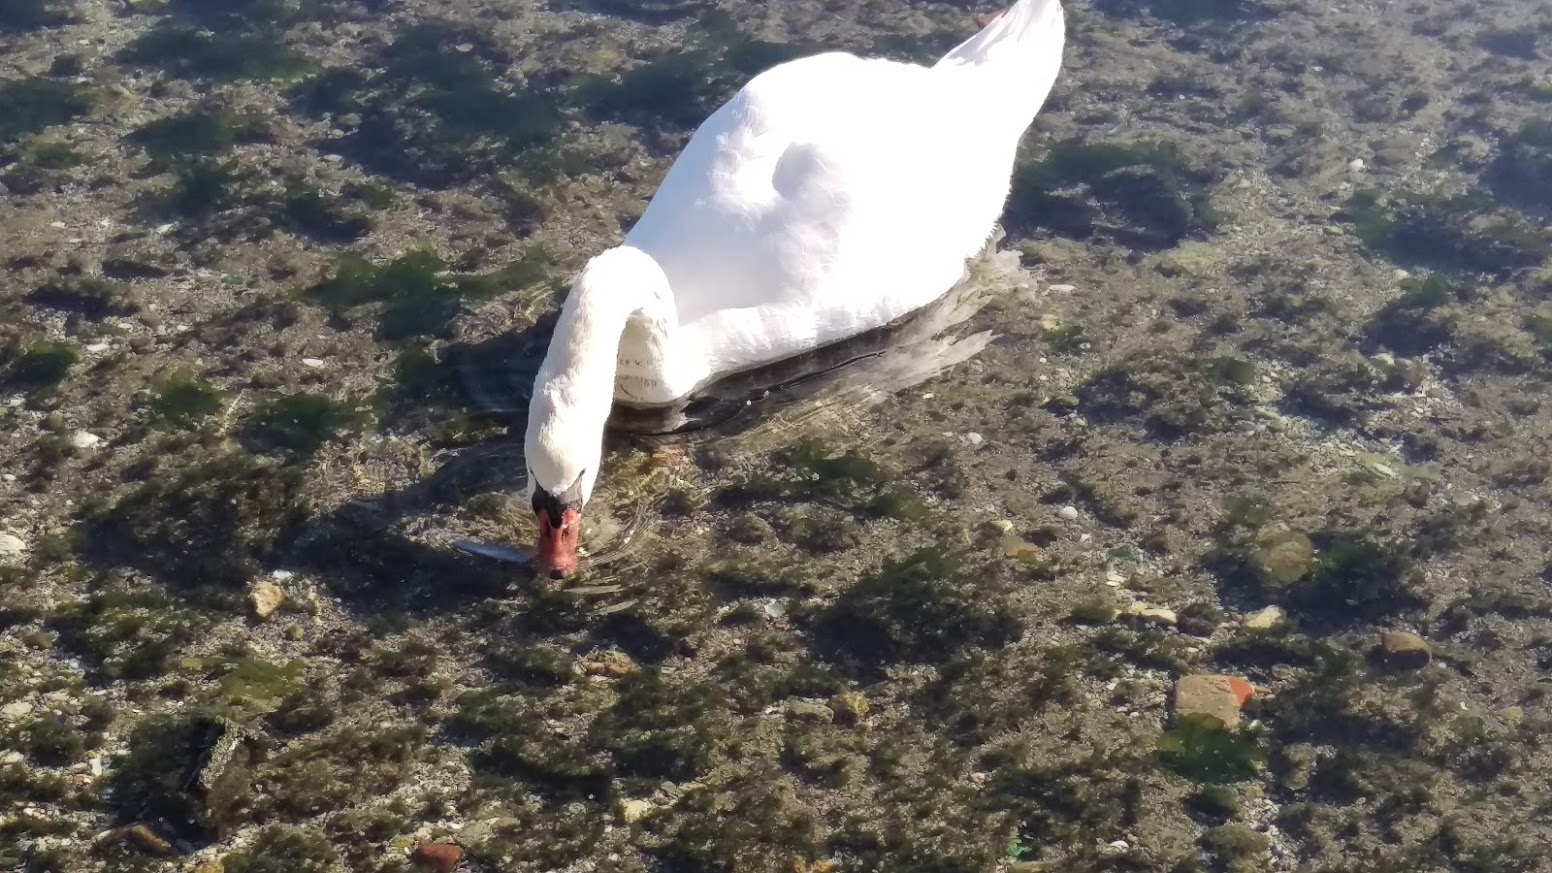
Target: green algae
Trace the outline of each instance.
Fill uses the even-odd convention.
[[[366,414],[350,405],[321,394],[306,392],[298,392],[274,397],[249,417],[244,430],[257,446],[303,456],[312,455],[329,442],[359,431],[366,423]]]
[[[315,64],[304,56],[286,47],[274,34],[239,32],[211,32],[169,20],[129,43],[118,55],[119,62],[138,67],[156,69],[176,77],[219,81],[262,80],[290,80],[314,70]]]
[[[67,378],[80,359],[80,355],[73,343],[45,341],[36,343],[19,355],[6,362],[0,373],[0,384],[36,394],[52,390]]]
[[[1438,348],[1452,337],[1449,314],[1436,311],[1451,304],[1465,302],[1472,292],[1469,286],[1436,273],[1407,276],[1400,283],[1402,294],[1375,314],[1366,327],[1366,335],[1371,341],[1401,354],[1419,354]]]
[[[269,136],[268,125],[256,115],[239,114],[226,109],[193,109],[146,123],[128,134],[125,141],[142,149],[156,162],[163,165],[194,157],[210,157],[226,153],[239,144],[263,141]]]
[[[339,869],[340,857],[327,836],[312,828],[283,825],[271,825],[258,833],[253,844],[244,851],[225,855],[220,863],[226,873],[332,873]]]
[[[1117,242],[1147,249],[1170,248],[1188,237],[1210,233],[1221,219],[1210,204],[1210,193],[1217,174],[1198,168],[1185,158],[1178,145],[1170,141],[1108,142],[1068,139],[1050,144],[1038,158],[1023,158],[1016,167],[1005,220],[1011,234],[1053,234],[1079,239],[1114,238]]]
[[[288,817],[313,816],[354,806],[388,795],[411,778],[413,765],[428,755],[426,727],[414,724],[362,726],[345,726],[299,741],[268,760],[258,772],[267,783],[274,810]]]
[[[1267,11],[1253,0],[1104,0],[1095,6],[1106,14],[1117,16],[1136,16],[1145,14],[1176,25],[1187,26],[1209,24],[1234,23],[1264,17]]]
[[[72,122],[86,115],[92,110],[94,103],[92,92],[83,86],[41,77],[34,76],[0,83],[0,143],[9,143],[51,127]]]
[[[184,429],[196,427],[205,419],[223,409],[226,403],[224,393],[207,381],[185,368],[180,368],[155,384],[150,402],[150,409],[159,422],[167,426]]]
[[[1455,195],[1404,193],[1384,197],[1374,190],[1360,190],[1350,197],[1342,213],[1361,242],[1374,253],[1407,267],[1421,267],[1447,273],[1488,273],[1502,276],[1541,263],[1552,251],[1552,244],[1521,216],[1501,209],[1491,198],[1478,191]]]
[[[373,222],[368,215],[342,203],[339,198],[328,195],[300,180],[290,180],[267,210],[277,225],[297,235],[328,243],[349,243],[360,239],[372,230]]]
[[[1245,780],[1256,776],[1265,760],[1265,751],[1253,736],[1227,729],[1221,721],[1210,715],[1193,713],[1180,716],[1176,726],[1165,732],[1157,742],[1156,753],[1161,763],[1181,777],[1197,782],[1219,783]]]
[[[1499,156],[1488,169],[1485,178],[1494,193],[1504,201],[1543,211],[1552,210],[1552,122],[1545,119],[1534,119],[1524,123],[1514,133],[1502,138]]]
[[[224,705],[252,715],[262,715],[274,711],[291,695],[300,690],[305,678],[306,664],[299,660],[273,662],[254,657],[244,657],[233,661],[209,663],[211,659],[187,659],[180,664],[187,669],[202,671],[212,667],[220,674],[215,691],[218,700]]]
[[[71,276],[49,280],[28,293],[24,299],[35,307],[79,314],[90,320],[99,321],[110,316],[132,315],[140,310],[141,304],[135,292],[127,285],[93,277]]]
[[[199,590],[211,585],[218,589],[240,587],[257,573],[256,559],[283,529],[299,521],[306,509],[300,498],[301,475],[292,467],[240,451],[194,452],[173,470],[165,472],[111,501],[94,502],[82,511],[89,534],[85,557],[95,564],[137,568],[175,590]]]
[[[153,194],[147,201],[148,208],[157,215],[195,220],[208,218],[218,213],[233,209],[242,204],[244,186],[253,178],[253,173],[234,160],[219,160],[203,158],[179,163],[173,171],[171,182],[167,187]]]
[[[107,679],[129,682],[155,680],[169,673],[180,650],[195,640],[212,623],[206,615],[171,600],[156,590],[137,591],[119,584],[98,591],[85,600],[54,611],[45,625],[58,634],[58,646],[79,656],[89,668]]]
[[[71,169],[87,162],[87,157],[80,152],[71,144],[48,133],[28,137],[20,142],[16,150],[16,156],[19,163],[24,166],[46,171],[61,171]]]
[[[498,72],[510,63],[485,32],[430,23],[410,26],[397,33],[392,44],[360,67],[327,69],[299,83],[290,94],[295,107],[312,115],[350,115],[360,120],[344,137],[327,145],[373,172],[433,187],[445,187],[496,174],[524,154],[545,147],[559,135],[564,118],[557,95],[541,87],[515,92],[497,80]]]
[[[931,546],[900,559],[887,559],[877,572],[855,583],[815,619],[814,632],[825,653],[855,670],[870,672],[892,662],[942,662],[971,647],[998,649],[1022,637],[1022,624],[1012,608],[1003,564],[986,565],[963,554]]]
[[[342,313],[367,305],[377,305],[378,339],[394,342],[438,335],[466,303],[533,286],[550,278],[549,260],[541,249],[531,249],[510,264],[487,274],[453,274],[442,259],[428,250],[413,251],[380,266],[356,257],[344,257],[325,277],[300,291],[303,300]]]

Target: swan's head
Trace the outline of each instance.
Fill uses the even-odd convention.
[[[589,437],[585,428],[579,430],[567,427],[568,419],[554,414],[553,405],[536,395],[531,411],[525,445],[528,470],[527,490],[538,525],[538,537],[534,560],[536,571],[553,579],[561,579],[576,572],[582,511],[592,494],[602,456],[602,426]]]

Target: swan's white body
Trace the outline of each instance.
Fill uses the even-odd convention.
[[[597,472],[604,425],[613,401],[653,406],[679,400],[711,380],[863,333],[926,306],[949,291],[987,241],[1006,202],[1018,144],[1058,77],[1064,41],[1064,16],[1059,0],[1021,0],[932,67],[830,52],[784,63],[755,77],[698,128],[622,245],[595,256],[576,279],[536,381],[527,429],[530,488],[587,499]]]

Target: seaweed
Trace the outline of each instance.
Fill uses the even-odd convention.
[[[1124,245],[1150,250],[1169,248],[1188,238],[1214,231],[1220,219],[1210,204],[1210,192],[1219,174],[1192,166],[1172,141],[1121,143],[1067,139],[1051,144],[1038,159],[1023,159],[1016,167],[1005,221],[1011,233],[1030,235],[1045,233],[1085,240],[1111,238]]]
[[[365,305],[379,304],[377,337],[392,342],[433,336],[442,331],[467,301],[478,300],[536,284],[549,277],[549,261],[541,250],[531,249],[516,261],[491,273],[471,275],[451,273],[445,261],[427,250],[411,251],[379,267],[357,257],[342,258],[328,275],[299,292],[304,300],[343,313]]]
[[[1005,564],[984,565],[965,554],[938,547],[927,547],[901,559],[887,559],[878,571],[854,584],[814,619],[815,642],[822,653],[853,670],[871,675],[896,662],[942,662],[972,647],[997,649],[1022,637],[1022,626],[1010,603]]]
[[[1182,715],[1177,721],[1177,725],[1160,736],[1156,748],[1156,755],[1165,766],[1182,777],[1195,782],[1221,783],[1239,781],[1255,777],[1265,760],[1265,751],[1253,736],[1228,729],[1212,715],[1193,713]]]
[[[34,344],[24,352],[8,362],[0,372],[0,383],[9,388],[18,389],[35,394],[39,394],[50,391],[66,379],[81,357],[73,344],[64,342],[42,341]]]
[[[15,142],[23,137],[53,126],[65,124],[77,120],[91,111],[94,104],[93,93],[81,85],[58,81],[43,77],[33,76],[0,83],[0,144]]]
[[[177,77],[221,81],[293,79],[312,70],[315,65],[309,59],[287,47],[273,33],[253,32],[211,32],[169,19],[132,41],[118,55],[119,62],[139,67],[157,69]]]
[[[304,457],[313,454],[329,442],[359,430],[366,423],[366,414],[350,405],[321,394],[298,392],[277,396],[253,413],[244,428],[245,437],[257,449],[283,452]]]
[[[225,405],[224,393],[186,368],[181,368],[157,382],[153,388],[149,406],[159,423],[176,428],[188,429],[197,426],[203,419],[222,410]]]
[[[1361,190],[1350,196],[1342,216],[1353,225],[1355,235],[1371,251],[1406,267],[1420,267],[1453,274],[1483,273],[1504,277],[1520,269],[1537,265],[1552,252],[1552,244],[1520,216],[1499,208],[1491,198],[1475,191],[1457,195],[1402,193],[1385,198],[1373,190]]]
[[[222,108],[196,108],[149,122],[126,135],[127,142],[144,150],[158,166],[167,166],[181,160],[197,157],[211,157],[228,152],[240,144],[264,141],[268,136],[268,125],[257,115],[241,114]]]

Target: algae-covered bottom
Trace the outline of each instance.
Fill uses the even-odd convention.
[[[608,459],[589,575],[557,588],[449,544],[457,538],[522,545],[531,525],[518,457],[521,374],[489,368],[496,335],[541,336],[573,271],[629,224],[698,120],[759,68],[823,46],[929,61],[973,30],[983,9],[943,3],[556,0],[34,2],[0,8],[0,223],[9,283],[0,296],[0,782],[0,869],[43,871],[400,871],[455,862],[472,871],[1478,871],[1541,871],[1552,839],[1546,669],[1552,662],[1552,295],[1548,46],[1523,3],[1348,5],[1192,0],[1071,1],[1064,77],[1025,145],[1004,222],[1017,269],[952,336],[986,344],[921,384],[792,409],[722,439],[624,442]]]

